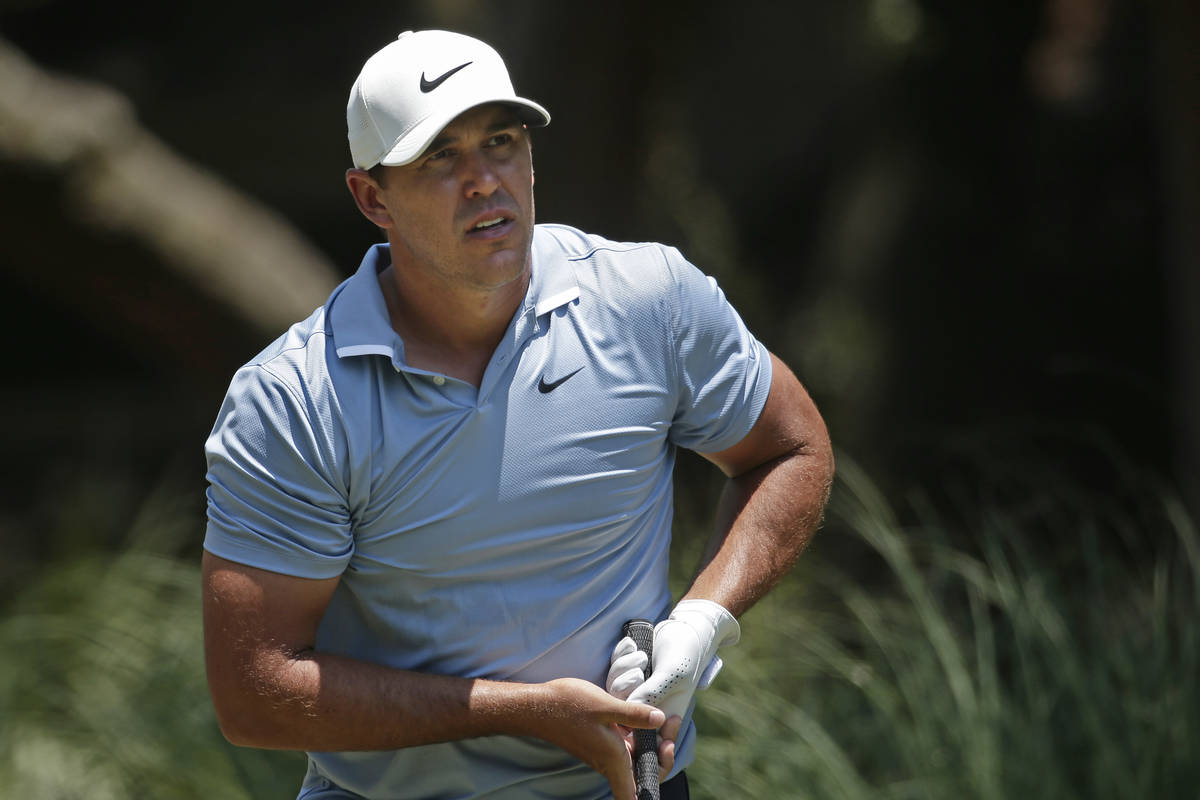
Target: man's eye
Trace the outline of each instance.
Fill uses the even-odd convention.
[[[502,133],[494,136],[489,140],[489,144],[493,146],[500,146],[509,143],[514,139],[511,133]]]

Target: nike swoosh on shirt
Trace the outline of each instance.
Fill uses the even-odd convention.
[[[453,68],[431,81],[427,80],[423,71],[420,80],[420,89],[422,93],[428,93],[433,91],[451,76],[474,62],[467,62],[454,68]]]
[[[564,383],[584,368],[582,366],[574,371],[555,381],[547,383],[543,375],[539,380],[538,388],[541,393],[549,393]]]

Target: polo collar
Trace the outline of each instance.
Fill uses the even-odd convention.
[[[580,292],[573,265],[563,257],[561,247],[555,237],[543,228],[535,225],[532,250],[532,272],[530,288],[525,301],[525,309],[533,308],[536,318],[580,298]]]
[[[368,249],[357,271],[334,291],[327,303],[327,317],[333,332],[336,351],[340,358],[369,354],[385,355],[396,362],[397,350],[402,347],[398,336],[391,327],[385,300],[376,275],[390,264],[390,247],[386,244],[376,244]]]
[[[334,337],[337,355],[341,358],[364,355],[385,355],[396,364],[403,363],[403,343],[392,327],[377,275],[391,263],[390,244],[380,243],[369,248],[356,272],[336,289],[327,302],[326,312]],[[554,257],[558,249],[553,236],[535,225],[532,249],[531,281],[522,307],[517,313],[516,318],[539,317],[579,298],[580,292],[574,271],[568,262]]]

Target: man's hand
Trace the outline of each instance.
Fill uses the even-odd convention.
[[[630,729],[657,729],[663,727],[667,719],[661,710],[645,704],[635,704],[616,699],[592,683],[574,678],[564,678],[541,684],[547,695],[542,705],[532,717],[530,733],[559,747],[606,777],[615,800],[636,800],[636,790],[632,768]],[[660,747],[660,759],[664,748],[673,764],[673,738],[669,746]]]
[[[643,680],[647,659],[628,638],[622,639],[613,651],[606,686],[611,694],[634,703],[648,703],[661,709],[669,716],[684,716],[696,689],[707,688],[721,668],[722,662],[716,654],[718,647],[738,642],[741,628],[731,614],[720,605],[704,599],[688,599],[680,602],[667,620],[658,623],[655,627],[652,672]]]

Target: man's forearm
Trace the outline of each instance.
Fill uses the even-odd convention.
[[[667,720],[663,712],[650,706],[623,702],[588,682],[568,677],[534,685],[442,676],[397,670],[331,654],[309,652],[291,656],[279,655],[260,658],[249,683],[220,697],[214,693],[223,732],[235,744],[263,748],[323,751],[386,750],[499,734],[537,737],[556,746],[605,776],[616,799],[634,800],[630,758],[623,733],[626,728],[660,729]],[[659,750],[667,753],[667,769],[672,759],[673,749]]]
[[[615,798],[634,798],[630,758],[623,732],[629,728],[661,729],[667,720],[663,712],[647,705],[628,703],[583,680],[568,677],[535,684],[460,678],[397,670],[331,654],[309,652],[293,657],[267,658],[261,666],[269,671],[240,692],[232,693],[233,703],[216,702],[223,732],[235,744],[262,748],[325,751],[386,750],[501,734],[541,738],[604,775]],[[661,749],[669,770],[674,748]]]
[[[739,617],[772,588],[791,568],[820,525],[832,482],[833,460],[827,441],[807,445],[728,480],[718,507],[716,528],[708,544],[700,570],[685,598],[704,598],[716,602]]]
[[[550,701],[543,685],[498,682],[402,671],[333,654],[309,651],[293,656],[283,653],[260,653],[245,671],[247,684],[243,691],[216,706],[223,731],[232,743],[260,748],[326,751],[385,750],[504,733],[518,733],[534,710]]]
[[[775,448],[774,428],[768,416],[765,426],[730,450],[724,451],[713,459],[731,475],[718,510],[719,523],[696,579],[667,619],[655,626],[652,671],[627,695],[630,701],[652,703],[668,714],[686,714],[697,688],[705,688],[720,668],[717,649],[738,642],[741,628],[735,618],[750,608],[791,568],[819,525],[832,477],[832,459],[826,435],[815,436],[813,445],[800,444],[761,460],[756,457]],[[615,684],[631,666],[617,647],[610,663],[610,683]],[[758,465],[739,469],[748,460]]]
[[[685,599],[706,599],[717,603],[737,617],[746,611],[786,574],[819,527],[832,484],[834,461],[828,432],[816,406],[790,369],[776,356],[772,355],[772,382],[766,403],[750,432],[742,440],[727,450],[705,456],[730,476],[718,507],[716,529],[709,541],[701,567]]]

